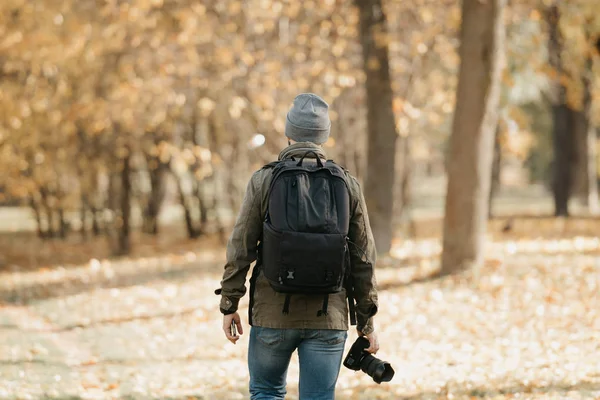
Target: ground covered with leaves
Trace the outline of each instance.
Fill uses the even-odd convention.
[[[381,343],[379,357],[392,363],[397,373],[390,384],[376,385],[367,376],[342,368],[336,399],[600,399],[600,240],[585,229],[577,235],[551,235],[545,238],[525,237],[520,231],[522,224],[515,222],[490,238],[485,266],[481,270],[440,279],[435,277],[441,243],[436,238],[397,242],[392,257],[382,260],[378,267],[381,309],[376,321]],[[221,318],[213,291],[219,284],[224,252],[215,246],[209,249],[116,260],[93,259],[79,266],[13,269],[0,274],[0,398],[24,399],[51,398],[93,399],[108,398],[248,399],[246,359],[247,333],[236,346],[225,341],[220,328]],[[294,357],[288,376],[289,399],[297,398],[298,367]],[[242,304],[242,313],[247,313],[247,297]],[[560,222],[545,222],[555,229]],[[347,346],[357,336],[352,331]],[[539,228],[543,222],[533,222]]]

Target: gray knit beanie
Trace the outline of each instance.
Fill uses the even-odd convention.
[[[316,95],[311,93],[304,93],[297,96],[294,100],[292,107],[286,117],[285,135],[292,140],[299,142],[312,142],[316,144],[324,144],[329,138],[331,122],[328,113],[328,105],[323,99]]]

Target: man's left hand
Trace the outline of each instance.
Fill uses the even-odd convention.
[[[240,337],[239,335],[243,334],[243,330],[241,322],[241,318],[237,312],[223,316],[223,330],[227,339],[234,344],[238,341]],[[237,334],[232,336],[231,327],[232,323],[235,323],[237,330]]]

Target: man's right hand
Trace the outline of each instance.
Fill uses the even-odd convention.
[[[223,316],[223,330],[227,339],[234,344],[238,341],[240,337],[239,335],[243,334],[243,330],[239,314],[237,312],[230,314]],[[235,322],[236,327],[239,334],[232,335],[231,328],[232,322]]]

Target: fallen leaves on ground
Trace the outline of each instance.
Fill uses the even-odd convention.
[[[102,261],[110,259],[116,262],[124,262],[131,259],[137,260],[142,259],[169,257],[175,261],[189,253],[209,253],[215,249],[220,250],[223,245],[223,239],[217,234],[207,234],[195,239],[189,239],[184,231],[178,227],[167,226],[163,228],[160,235],[150,235],[135,231],[131,233],[132,251],[129,257],[113,257],[107,237],[102,235],[82,237],[77,232],[73,232],[65,239],[54,239],[46,240],[38,238],[34,232],[12,232],[8,233],[0,232],[0,270],[15,272],[31,271],[35,273],[52,273],[58,266],[67,269],[85,264],[94,259]]]
[[[378,385],[362,373],[341,369],[336,399],[600,399],[600,240],[591,236],[544,239],[536,239],[505,235],[489,245],[486,263],[480,270],[436,279],[440,242],[434,239],[401,242],[393,249],[394,258],[383,259],[377,271],[380,290],[380,311],[375,321],[382,345],[378,357],[392,363],[397,373],[391,383]],[[246,358],[247,332],[235,346],[227,342],[221,333],[217,298],[213,293],[220,279],[222,257],[191,252],[174,259],[160,256],[112,262],[97,260],[70,269],[2,274],[0,288],[0,398],[103,398],[248,399]],[[298,363],[294,355],[288,378],[289,399],[297,399]],[[245,318],[247,310],[247,296],[240,311]],[[357,338],[352,331],[346,348]]]

